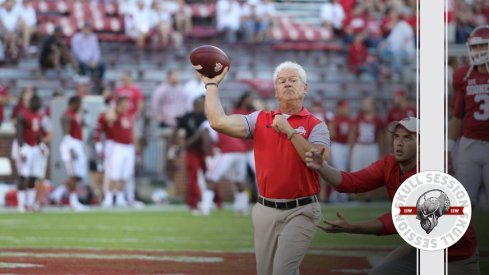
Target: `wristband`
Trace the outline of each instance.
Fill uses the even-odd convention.
[[[454,146],[455,146],[455,141],[452,139],[448,139],[447,144],[447,148],[448,152],[451,152],[452,151]]]
[[[218,87],[218,84],[217,83],[209,82],[211,83],[206,83],[205,86],[206,90],[209,85],[213,85],[217,87]]]
[[[295,129],[290,130],[287,134],[288,141],[289,139],[290,141],[294,134],[298,134],[297,133]]]

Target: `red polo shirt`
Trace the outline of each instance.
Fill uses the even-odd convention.
[[[400,171],[400,167],[393,155],[388,155],[382,159],[375,162],[366,168],[352,173],[342,172],[342,181],[340,185],[336,187],[336,191],[347,193],[360,193],[372,190],[382,186],[386,187],[389,196],[392,201],[399,186],[408,178],[416,173],[416,167],[406,173],[401,175]],[[448,249],[448,261],[456,261],[466,259],[474,254],[477,244],[475,233],[470,225],[463,237],[456,243]],[[382,222],[384,229],[381,235],[393,234],[397,234],[390,211],[378,218]]]
[[[289,141],[286,134],[277,132],[271,125],[275,114],[281,114],[277,111],[266,112],[262,111],[258,113],[254,130],[252,133],[254,140],[254,149],[256,168],[256,174],[259,192],[263,197],[274,199],[293,199],[317,194],[321,191],[317,173],[306,167],[305,163],[301,158],[290,140]],[[322,122],[314,116],[304,107],[300,112],[292,115],[288,118],[288,122],[299,134],[308,139],[314,127]]]

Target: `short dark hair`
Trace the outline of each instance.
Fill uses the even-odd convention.
[[[42,106],[41,98],[36,94],[34,94],[30,100],[29,107],[31,110],[38,111]]]
[[[118,105],[122,103],[124,101],[128,100],[129,98],[125,96],[118,96],[116,99],[116,105]]]
[[[81,103],[81,98],[78,96],[72,96],[71,98],[70,96],[68,103],[71,106],[72,105]]]

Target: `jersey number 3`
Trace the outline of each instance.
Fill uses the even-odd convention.
[[[489,95],[487,94],[479,94],[475,96],[474,101],[477,103],[481,102],[480,103],[480,107],[479,105],[480,111],[478,112],[474,112],[474,118],[477,120],[488,120],[489,118]]]

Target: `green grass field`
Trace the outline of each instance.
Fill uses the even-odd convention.
[[[97,209],[82,213],[74,213],[67,210],[56,210],[39,213],[27,213],[21,214],[11,211],[5,211],[0,214],[0,248],[80,248],[182,251],[208,251],[253,252],[253,231],[250,216],[239,216],[228,210],[216,211],[210,216],[192,216],[190,212],[179,206],[172,207],[152,207],[141,210],[131,210],[125,211],[113,210],[109,211]],[[344,234],[328,234],[318,231],[310,249],[330,247],[378,247],[391,248],[403,243],[402,239],[397,235],[381,237]],[[385,212],[390,204],[365,204],[358,207],[324,206],[323,217],[334,217],[334,212],[339,209],[349,220],[358,220],[374,218]],[[489,223],[486,212],[474,214],[473,224],[478,234],[479,248],[487,251],[489,246]],[[488,258],[483,258],[481,264],[484,270],[489,270]]]
[[[20,214],[14,213],[2,213],[0,221],[0,247],[58,248],[80,248],[125,249],[190,250],[249,251],[253,250],[253,230],[250,216],[239,216],[228,210],[216,211],[209,216],[192,216],[189,211],[179,209],[171,211],[152,208],[145,210],[117,211],[105,211],[99,210],[82,213],[73,213],[65,211]],[[370,236],[356,236],[344,234],[325,234],[318,231],[312,247],[339,246],[363,246],[378,245],[395,246],[403,241],[397,236],[390,236],[381,238]],[[349,219],[374,218],[385,211],[381,208],[350,208],[341,210]],[[335,210],[326,208],[323,211],[323,216],[333,216]]]

